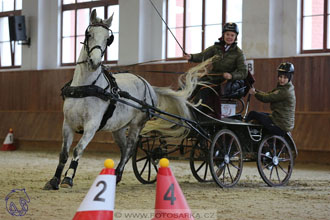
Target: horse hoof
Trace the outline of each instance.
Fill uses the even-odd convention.
[[[61,183],[61,188],[72,188],[73,184],[73,179],[68,177],[65,177]]]
[[[116,185],[121,181],[122,177],[123,176],[119,175],[116,177]]]
[[[115,172],[116,178],[116,185],[121,181],[122,177],[122,172],[119,172],[116,168]]]
[[[54,177],[46,183],[43,189],[44,190],[58,190],[59,188],[59,184],[60,180],[56,177]]]

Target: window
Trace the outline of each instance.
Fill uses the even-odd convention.
[[[301,36],[302,37],[301,42],[301,52],[304,53],[326,52],[330,52],[330,0],[302,0],[302,18],[301,22],[302,26],[301,31],[302,31]]]
[[[106,63],[116,63],[118,59],[118,52],[119,19],[119,9],[118,0],[62,0],[62,14],[61,47],[61,65],[75,65],[76,61],[78,60],[81,49],[83,45],[79,42],[83,42],[85,37],[85,29],[88,27],[90,15],[92,10],[95,9],[97,10],[97,17],[104,19],[110,17],[114,13],[111,27],[110,27],[113,32],[115,39],[113,43],[107,50],[103,58]]]
[[[8,16],[13,16],[21,15],[22,5],[22,0],[0,0],[0,57],[0,68],[16,68],[21,66],[22,59],[21,56],[22,46],[15,41],[10,41]]]
[[[166,0],[167,16],[167,23],[170,29],[166,31],[166,58],[180,57],[184,54],[180,47],[181,45],[186,53],[198,53],[215,43],[222,34],[222,26],[227,22],[235,22],[238,26],[241,33],[242,23],[242,0]],[[239,34],[238,37],[238,45],[241,46],[241,34]]]

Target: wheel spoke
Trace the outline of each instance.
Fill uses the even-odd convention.
[[[283,143],[282,142],[282,147],[280,151],[277,156],[278,158],[280,156],[282,152],[286,145]]]
[[[273,156],[276,156],[276,139],[274,136],[273,141]]]
[[[227,167],[228,173],[231,179],[231,182],[235,182],[234,181],[229,168],[229,164],[227,164]]]
[[[227,154],[229,155],[231,150],[232,145],[234,140],[234,137],[232,137],[230,141]]]
[[[271,180],[271,178],[273,171],[274,167],[272,167],[270,173],[269,180]]]
[[[204,175],[204,179],[205,181],[207,177],[208,165],[208,164],[206,163]]]
[[[279,162],[284,162],[291,161],[291,159],[289,158],[278,158]]]
[[[287,177],[288,174],[282,167],[280,164],[278,165],[279,167],[286,175]]]
[[[223,152],[226,152],[226,139],[225,134],[221,136],[224,138],[222,138],[222,142]]]
[[[147,143],[148,151],[148,152],[152,152],[154,145],[155,147],[155,142],[156,142],[155,138],[152,139],[152,145],[151,143],[150,145],[149,138]]]
[[[236,155],[240,154],[240,151],[238,151],[232,155],[233,156],[229,158],[232,158],[236,156]]]
[[[196,171],[196,172],[200,172],[198,171],[203,167],[206,162],[204,161],[198,168]]]
[[[156,171],[157,173],[158,171],[158,170],[157,166],[153,163],[152,163]]]
[[[270,159],[272,159],[272,157],[263,153],[259,154],[264,157],[266,157]]]
[[[136,160],[136,162],[139,162],[148,158],[148,156],[144,156],[146,157],[143,157],[139,159]]]
[[[267,168],[268,166],[272,164],[272,162],[269,163],[265,165],[264,165],[263,169]]]
[[[275,166],[276,173],[278,178],[279,183],[281,183],[281,182],[278,171],[277,166]]]
[[[209,168],[209,164],[207,163],[206,162],[204,176],[204,180],[206,180],[208,168]]]
[[[224,166],[223,173],[223,182],[225,182],[225,176],[226,168],[225,170],[226,166]]]
[[[220,164],[222,165],[218,168],[216,172],[218,177],[220,177],[221,174],[223,174],[224,166],[225,168],[224,164]]]
[[[150,178],[151,174],[151,160],[149,160],[148,167],[148,181],[150,181],[151,177]]]
[[[266,147],[270,150],[271,149],[270,146],[268,142],[270,140],[268,140],[264,143],[264,147]]]
[[[145,162],[145,163],[140,173],[139,174],[141,177],[142,175],[142,174],[144,171],[146,167],[149,160],[148,158]]]
[[[237,168],[235,169],[240,170],[240,168],[233,164],[231,160],[230,163],[234,168]]]

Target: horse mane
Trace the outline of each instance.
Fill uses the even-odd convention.
[[[157,95],[158,101],[157,109],[158,108],[168,113],[174,114],[187,119],[192,119],[191,113],[189,107],[198,105],[198,103],[192,103],[189,99],[197,86],[198,85],[204,85],[207,83],[199,81],[201,77],[208,73],[208,67],[212,64],[214,57],[213,57],[189,69],[186,73],[181,75],[178,79],[179,90],[174,90],[168,87],[153,87]],[[180,141],[189,135],[190,129],[179,125],[184,125],[186,124],[179,119],[174,118],[170,116],[162,115],[164,117],[176,122],[177,124],[170,122],[160,118],[154,118],[148,121],[145,126],[141,132],[142,135],[145,135],[150,132],[155,132],[159,134],[168,140]]]

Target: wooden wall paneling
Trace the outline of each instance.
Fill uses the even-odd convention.
[[[300,111],[309,111],[311,106],[312,88],[312,86],[311,81],[312,83],[311,77],[314,73],[313,68],[313,64],[311,56],[306,58],[304,58],[302,63],[301,63],[303,66],[303,70],[295,75],[296,80],[297,79],[298,83],[296,83],[298,96],[297,100],[298,106],[297,110]]]
[[[292,133],[296,144],[299,151],[300,150],[323,151],[330,151],[329,133],[330,129],[330,112],[326,113],[319,113],[297,112],[296,117],[295,128]]]
[[[44,96],[43,101],[41,104],[42,108],[42,110],[49,111],[62,111],[62,107],[63,103],[62,97],[60,96],[61,92],[61,88],[63,87],[65,83],[71,80],[73,75],[73,70],[69,70],[61,71],[52,70],[42,75],[42,82],[44,82],[42,87],[40,91],[40,93]]]
[[[50,141],[61,142],[61,135],[63,116],[62,110],[63,102],[60,96],[60,90],[65,83],[72,79],[74,69],[59,69],[57,70],[23,71],[0,72],[0,137],[2,141],[8,132],[9,127],[13,127],[16,138],[23,140]],[[307,151],[325,151],[330,152],[330,139],[328,134],[330,130],[330,97],[329,93],[330,77],[330,56],[315,56],[311,57],[299,57],[260,59],[254,60],[256,82],[255,87],[263,91],[268,91],[276,87],[277,77],[276,67],[283,61],[291,61],[295,66],[294,85],[295,85],[297,101],[296,118],[296,126],[293,131],[293,135],[299,149]],[[130,67],[132,72],[142,76],[152,85],[157,86],[168,86],[177,87],[177,79],[180,73],[166,73],[167,71],[174,72],[184,72],[196,64],[192,63],[161,63],[159,64],[149,64]],[[92,143],[113,144],[112,136],[105,132],[98,132]],[[249,110],[266,111],[270,111],[269,104],[264,104],[252,98]],[[76,135],[74,140],[77,141],[80,135]]]
[[[321,111],[326,110],[326,109],[330,111],[330,97],[329,93],[330,79],[330,56],[321,57],[313,58],[314,66],[313,70],[313,74],[311,75],[311,79],[312,91],[309,91],[312,97],[311,96],[312,102],[311,111]]]

